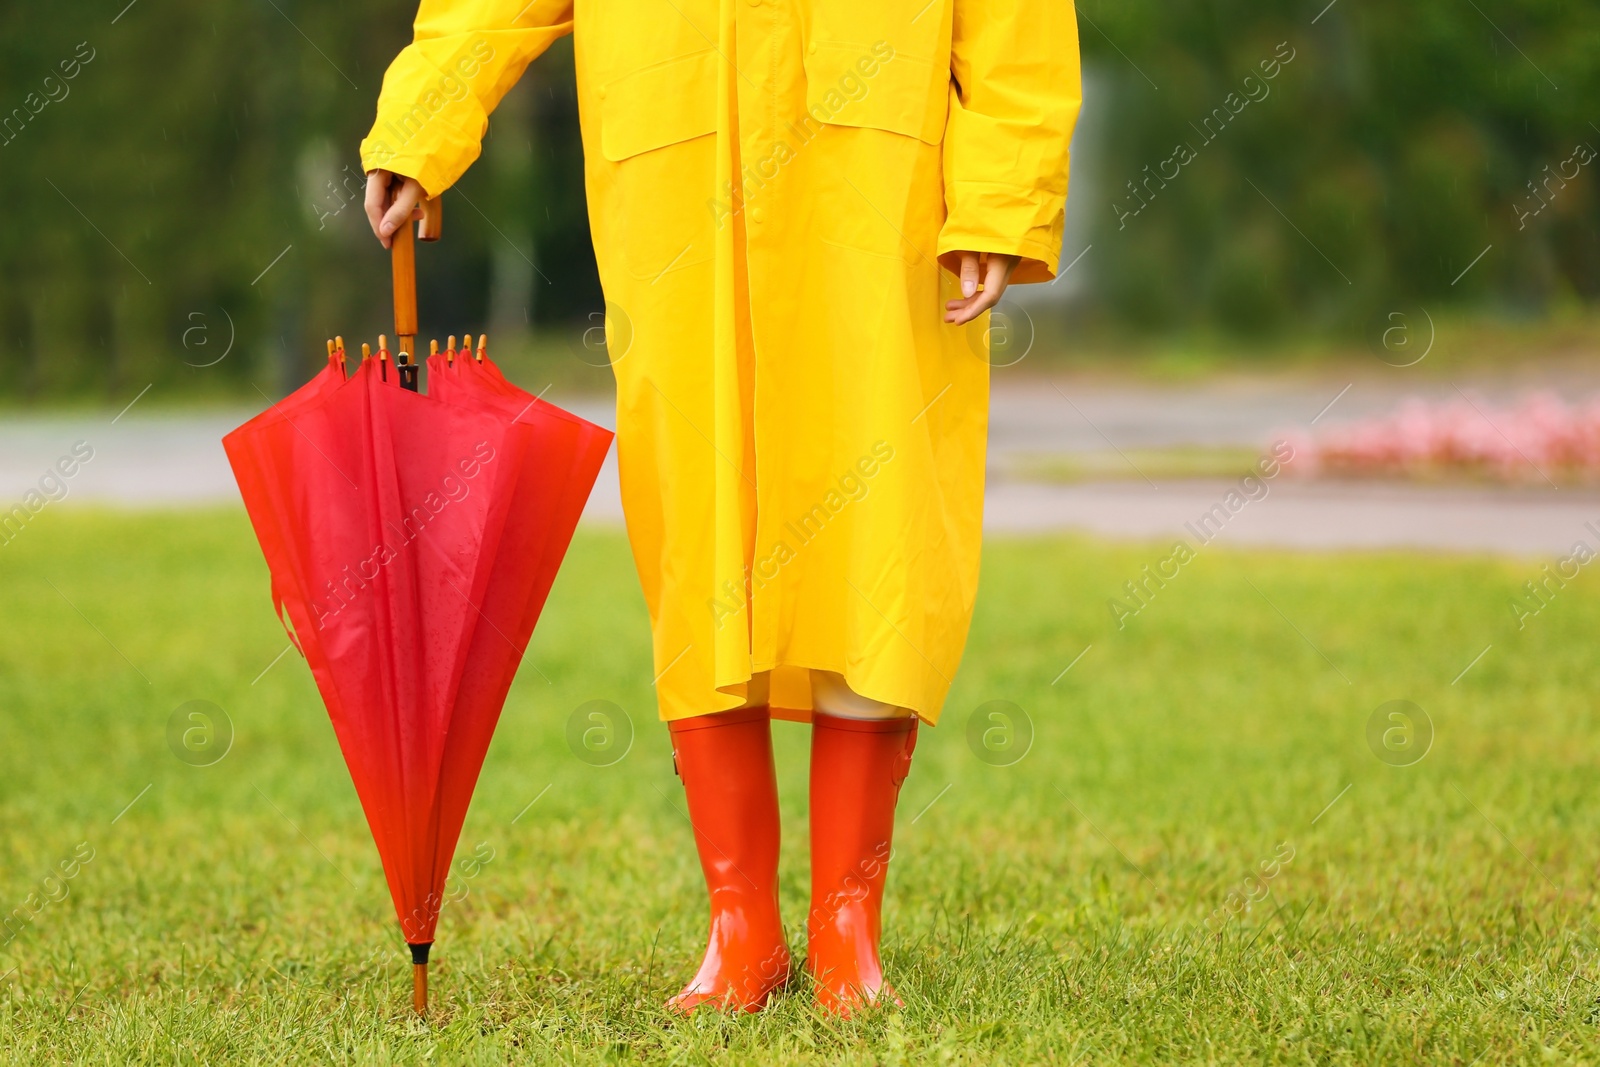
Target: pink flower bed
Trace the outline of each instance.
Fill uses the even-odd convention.
[[[1507,482],[1600,481],[1600,396],[1570,404],[1551,391],[1529,394],[1512,407],[1495,407],[1479,398],[1436,401],[1409,399],[1390,415],[1329,427],[1314,434],[1285,434],[1296,451],[1284,469],[1293,475],[1428,478],[1469,476]]]

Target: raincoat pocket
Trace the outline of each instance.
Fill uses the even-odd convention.
[[[811,118],[823,124],[881,130],[916,138],[929,145],[941,143],[947,116],[950,77],[947,65],[901,51],[884,39],[871,45],[818,39],[808,44],[804,63],[807,82],[806,111]]]
[[[943,217],[941,145],[949,107],[950,77],[948,62],[922,58],[879,37],[874,44],[818,38],[805,46],[806,112],[801,125],[815,147],[809,149],[808,177],[815,204],[841,205],[842,209],[816,212],[812,221],[817,238],[830,244],[911,264],[931,260]],[[938,51],[920,40],[925,51]]]
[[[603,217],[632,222],[608,229],[622,247],[629,271],[636,277],[657,279],[665,273],[709,260],[714,254],[714,216],[706,206],[706,198],[684,195],[687,188],[711,189],[714,181],[717,110],[718,54],[707,49],[632,71],[605,83],[597,90],[600,107],[600,154],[612,165],[601,201]]]
[[[601,106],[601,147],[603,158],[616,163],[650,151],[716,132],[717,52],[706,50],[649,66],[604,83],[598,90]]]

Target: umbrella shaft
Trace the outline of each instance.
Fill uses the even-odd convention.
[[[399,335],[400,351],[410,352],[418,328],[415,274],[415,248],[413,234],[409,223],[400,227],[393,236],[391,246],[395,332]]]
[[[414,964],[413,971],[414,984],[413,995],[413,1007],[418,1015],[425,1015],[427,1011],[427,963]]]

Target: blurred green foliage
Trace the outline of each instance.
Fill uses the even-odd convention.
[[[1413,0],[1405,5],[1229,0],[1201,5],[1094,2],[1079,6],[1092,109],[1102,109],[1101,133],[1081,151],[1071,210],[1088,219],[1084,292],[1060,315],[1137,331],[1357,335],[1388,309],[1418,303],[1527,316],[1589,304],[1600,291],[1598,161],[1573,166],[1575,144],[1600,145],[1600,17],[1588,0]],[[125,397],[148,383],[251,398],[292,388],[316,367],[325,336],[373,339],[388,323],[387,261],[364,226],[357,153],[388,61],[409,37],[410,2],[253,0],[215,6],[187,0],[6,4],[0,26],[0,397]],[[602,307],[585,214],[570,46],[564,41],[533,69],[493,121],[484,159],[446,199],[448,239],[420,256],[424,335],[470,330],[579,329]],[[1260,63],[1291,52],[1272,80],[1262,79]],[[1181,142],[1194,159],[1169,164]]]
[[[1206,4],[1104,3],[1080,4],[1080,27],[1091,86],[1106,89],[1108,118],[1096,174],[1105,202],[1071,205],[1091,214],[1099,308],[1111,319],[1159,330],[1211,325],[1236,333],[1322,330],[1351,336],[1372,328],[1389,311],[1416,304],[1528,316],[1594,301],[1600,293],[1600,187],[1596,181],[1600,143],[1600,5],[1569,0],[1412,0],[1400,5],[1353,1],[1223,0]],[[1179,144],[1193,149],[1193,162],[1162,168]]]
[[[315,371],[327,336],[372,340],[390,327],[388,255],[371,239],[362,208],[358,142],[368,127],[384,69],[409,38],[413,4],[361,0],[326,6],[299,0],[247,0],[233,4],[100,0],[87,4],[43,3],[0,6],[0,284],[0,396],[130,395],[148,383],[254,398],[290,389]],[[559,47],[522,83],[508,112],[521,120],[492,129],[484,158],[446,203],[447,239],[418,257],[425,334],[480,330],[488,321],[491,265],[497,243],[513,242],[515,258],[540,264],[520,309],[530,319],[557,320],[601,307],[584,211],[570,47]],[[85,55],[71,79],[60,63]]]

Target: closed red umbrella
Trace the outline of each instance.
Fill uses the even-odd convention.
[[[370,826],[415,968],[417,1011],[426,1010],[426,964],[449,867],[482,762],[513,676],[610,443],[611,433],[518,390],[480,350],[430,359],[428,393],[418,391],[411,233],[404,227],[394,243],[398,351],[392,359],[384,344],[346,378],[342,342],[313,381],[223,438],[271,575],[274,604],[314,674]]]

